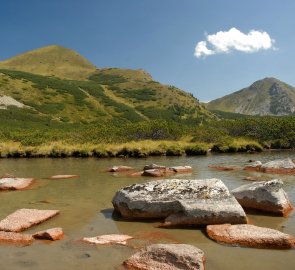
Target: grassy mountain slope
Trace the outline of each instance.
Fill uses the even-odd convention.
[[[76,79],[78,80],[87,78],[91,72],[95,71],[95,66],[83,57],[76,52],[72,50],[62,47],[63,46],[52,45],[27,52],[11,58],[4,61],[0,63],[0,68],[12,70],[16,70],[21,71],[37,74],[49,76],[56,76],[61,78],[72,79]]]
[[[251,86],[210,102],[205,106],[210,110],[214,110],[244,114],[249,115],[289,115],[295,113],[295,88],[285,83],[274,78],[265,78],[265,79],[254,82]]]
[[[8,114],[10,119],[14,119],[12,115],[18,119],[29,119],[36,123],[54,123],[93,123],[115,121],[136,122],[160,119],[169,120],[185,123],[198,123],[213,117],[192,95],[172,86],[160,84],[152,79],[151,75],[142,70],[137,70],[113,68],[97,69],[85,59],[68,49],[57,46],[50,46],[20,55],[4,62],[0,63],[0,108],[3,112],[0,116],[0,123]]]

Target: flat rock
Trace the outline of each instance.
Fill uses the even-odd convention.
[[[189,225],[198,224],[196,225],[219,224],[227,223],[236,224],[247,223],[246,214],[240,205],[221,180],[217,179],[196,180],[172,179],[167,180],[160,180],[137,184],[130,185],[118,191],[112,201],[114,208],[125,218],[151,219],[160,218],[164,218],[165,222],[162,226]]]
[[[124,166],[118,165],[120,166],[114,166],[111,168],[107,170],[110,172],[124,172],[133,170],[133,168],[128,166]]]
[[[54,175],[47,178],[52,179],[64,179],[77,178],[80,176],[78,175]]]
[[[173,167],[168,168],[176,173],[189,173],[193,171],[191,166],[175,166]]]
[[[0,231],[0,244],[12,244],[25,246],[30,245],[33,241],[34,240],[32,236],[32,235],[27,234],[23,234],[19,233],[11,232]]]
[[[126,245],[128,240],[133,239],[133,237],[128,235],[111,234],[109,235],[102,235],[94,237],[86,237],[81,240],[84,242],[86,242],[91,244],[102,245],[118,244],[122,245]]]
[[[134,177],[136,177],[143,176],[144,172],[145,171],[141,171],[137,172],[134,172],[130,174],[129,175],[129,176]]]
[[[276,160],[268,162],[262,165],[260,169],[263,172],[267,173],[286,174],[295,174],[295,166],[294,162],[290,159],[286,159],[282,160]]]
[[[251,171],[259,171],[262,165],[262,162],[258,161],[253,161],[255,162],[252,162],[244,167],[244,170]]]
[[[203,251],[191,245],[181,244],[156,244],[145,247],[133,255],[122,264],[129,270],[154,270],[158,269],[165,270],[204,270],[205,256]]]
[[[274,213],[285,216],[292,210],[292,206],[285,191],[283,189],[283,182],[278,179],[272,180],[255,182],[250,184],[244,185],[232,190],[232,193],[241,205],[245,208],[250,208]]]
[[[143,169],[145,172],[145,170],[158,169],[166,170],[167,167],[162,165],[152,164],[148,164],[150,165],[145,165]]]
[[[246,224],[238,225],[223,224],[221,225],[208,225],[206,229],[209,237],[214,240],[220,243],[233,245],[236,246],[252,247],[257,248],[265,248],[286,249],[290,249],[295,247],[295,240],[292,236],[273,229]]]
[[[54,241],[62,239],[64,235],[62,228],[56,227],[58,228],[53,228],[42,231],[36,232],[38,233],[33,234],[33,238],[37,239],[41,239]]]
[[[237,166],[227,165],[229,166],[213,165],[209,165],[208,168],[215,169],[221,171],[227,171],[240,170],[241,168]]]
[[[32,178],[21,178],[8,177],[4,178],[1,178],[0,181],[0,190],[20,190],[28,188],[33,182],[35,180]]]
[[[43,222],[60,213],[59,212],[58,210],[47,210],[27,209],[20,209],[9,215],[4,219],[0,221],[0,231],[15,232],[19,232],[38,224]]]
[[[145,170],[142,175],[144,176],[157,177],[161,177],[171,174],[173,174],[173,172],[169,172],[168,169],[147,169],[149,170]]]

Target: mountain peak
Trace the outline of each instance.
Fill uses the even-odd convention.
[[[84,79],[96,69],[95,66],[75,51],[58,45],[51,45],[26,52],[6,60],[0,63],[0,68],[16,70],[28,72],[36,74],[51,76],[55,76],[68,79]]]

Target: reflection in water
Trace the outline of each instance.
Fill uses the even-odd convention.
[[[208,169],[209,164],[244,166],[249,159],[265,161],[273,159],[289,157],[295,159],[295,152],[271,152],[258,154],[211,155],[206,157],[129,159],[1,159],[0,176],[7,173],[22,177],[32,177],[37,178],[36,184],[28,191],[0,192],[0,219],[20,208],[57,209],[61,211],[60,215],[27,231],[29,233],[52,227],[63,227],[66,237],[60,241],[51,243],[37,242],[28,247],[0,246],[0,270],[37,269],[47,270],[113,269],[134,252],[134,248],[150,243],[185,243],[194,245],[202,249],[206,255],[206,269],[223,270],[266,269],[271,270],[278,269],[278,265],[283,269],[294,269],[295,257],[295,250],[287,251],[266,250],[231,247],[220,245],[208,239],[203,230],[199,228],[173,229],[162,229],[158,227],[162,221],[124,221],[119,216],[114,215],[111,201],[116,191],[125,185],[150,180],[150,178],[131,178],[124,174],[106,174],[105,169],[113,165],[126,165],[132,166],[139,170],[146,164],[155,163],[171,166],[176,165],[191,165],[195,172],[191,175],[180,175],[176,178],[192,179],[221,178],[231,190],[248,182],[242,179],[250,176],[263,179],[281,178],[285,184],[285,189],[294,205],[295,203],[295,176],[269,175],[254,172],[238,171],[219,171]],[[265,226],[295,235],[295,218],[294,211],[288,219],[279,217],[254,213],[248,214],[251,223],[260,226]],[[79,243],[80,238],[112,233],[128,234],[135,237],[130,247],[116,246],[99,247]],[[78,174],[81,178],[54,180],[48,180],[48,176],[57,174]]]

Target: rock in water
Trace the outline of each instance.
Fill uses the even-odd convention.
[[[133,270],[137,269],[144,270],[154,270],[158,269],[169,270],[205,270],[204,266],[205,258],[203,251],[193,246],[184,244],[156,244],[145,247],[138,252],[133,255],[122,264],[128,269]]]
[[[52,228],[44,231],[40,231],[32,235],[36,239],[41,239],[54,241],[62,239],[64,235],[62,228]]]
[[[284,160],[276,160],[268,162],[262,165],[260,169],[263,172],[268,173],[287,174],[295,174],[295,165],[291,159],[286,159]]]
[[[32,178],[18,178],[10,177],[0,178],[0,190],[21,190],[27,188],[33,183],[34,179]]]
[[[221,180],[217,179],[195,180],[168,179],[170,180],[164,180],[152,181],[147,183],[135,184],[123,188],[117,192],[112,201],[114,208],[125,218],[151,219],[160,218],[165,218],[165,222],[162,226],[187,225],[198,224],[196,225],[219,224],[227,223],[236,224],[247,223],[246,214],[240,205]]]
[[[33,241],[34,240],[32,236],[28,234],[23,234],[19,233],[11,232],[0,231],[0,243],[7,244],[14,244],[24,246],[30,245]]]
[[[0,231],[17,232],[19,232],[31,227],[44,221],[58,214],[60,212],[57,210],[47,210],[27,209],[20,209],[9,215],[4,219],[0,221]]]
[[[292,236],[273,229],[265,228],[247,224],[237,225],[224,224],[222,225],[208,225],[206,230],[209,237],[214,240],[220,243],[228,244],[236,246],[241,246],[259,248],[267,248],[286,249],[290,249],[295,247],[295,240]]]
[[[251,163],[244,167],[244,170],[253,171],[259,171],[262,165],[262,162],[258,161],[255,161]]]
[[[68,179],[75,178],[79,178],[79,175],[52,175],[54,176],[50,176],[49,179]]]
[[[128,235],[111,234],[109,235],[102,235],[94,237],[86,237],[81,240],[84,242],[86,242],[91,244],[102,245],[118,244],[122,245],[126,245],[128,240],[133,239],[133,237]]]
[[[232,193],[238,201],[243,207],[248,208],[256,209],[274,213],[285,216],[292,210],[292,206],[285,191],[283,189],[283,182],[277,179],[273,179],[275,180],[255,182],[250,184],[244,185],[232,190]]]
[[[128,166],[124,166],[118,165],[120,166],[113,166],[112,168],[108,169],[108,172],[125,172],[133,170],[133,168]]]

